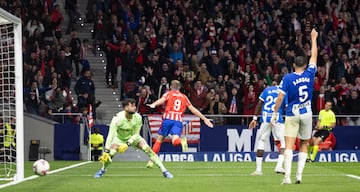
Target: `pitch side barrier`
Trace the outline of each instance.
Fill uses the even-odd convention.
[[[209,128],[205,125],[194,115],[187,115],[184,118],[184,131],[182,134],[188,138],[189,144],[189,149],[186,153],[182,153],[180,147],[173,147],[170,142],[166,142],[161,146],[160,158],[165,161],[255,161],[255,152],[257,144],[256,139],[258,129],[249,130],[248,125],[253,116],[237,115],[206,115],[215,121],[215,128]],[[359,116],[353,116],[337,115],[337,126],[333,129],[333,133],[336,138],[336,144],[329,150],[319,152],[316,160],[326,162],[358,162],[360,159],[360,141],[358,138],[360,135],[360,125],[349,125],[348,120],[356,120]],[[54,125],[54,159],[67,160],[88,159],[88,135],[91,130],[87,125],[87,119],[83,117],[81,124],[58,124]],[[143,115],[143,125],[141,134],[148,142],[151,145],[161,124],[161,114],[153,114],[151,115]],[[265,149],[265,161],[276,161],[277,157],[277,148],[273,145],[275,144],[271,136],[266,142]],[[96,124],[92,127],[97,127],[106,138],[108,130],[108,125],[102,125]],[[316,122],[318,116],[314,115],[314,125]],[[297,154],[295,150],[294,156],[295,162],[297,159]],[[153,121],[151,124],[149,118]],[[226,123],[231,121],[231,124]]]
[[[248,162],[255,161],[257,142],[257,129],[249,130],[248,125],[252,119],[252,116],[240,115],[205,115],[209,118],[215,120],[215,126],[212,130],[201,123],[199,134],[199,142],[195,142],[189,143],[189,151],[182,153],[180,147],[176,148],[169,142],[165,142],[162,146],[159,156],[163,161],[213,161],[229,161]],[[360,135],[360,124],[351,124],[360,119],[360,115],[337,115],[337,125],[333,130],[333,134],[336,139],[334,146],[319,152],[315,160],[321,162],[360,162],[360,149],[359,151],[360,141],[358,138]],[[271,136],[266,142],[265,149],[264,161],[269,162],[275,162],[278,156],[277,149]],[[149,125],[148,115],[144,115],[144,121],[143,134],[148,135],[149,142],[152,134],[155,128]],[[192,131],[191,122],[184,122],[184,130],[183,135],[186,136]],[[294,150],[294,161],[297,161],[298,152]],[[314,115],[314,126],[318,116]],[[217,125],[216,120],[223,123]],[[229,120],[232,124],[226,124]],[[195,135],[193,131],[190,136]]]

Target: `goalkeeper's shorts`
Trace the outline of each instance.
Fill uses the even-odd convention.
[[[124,141],[120,139],[117,137],[115,138],[114,138],[111,144],[112,145],[114,144],[120,146],[123,144],[126,144],[127,140]],[[134,141],[131,146],[136,147],[141,140],[144,140],[145,143],[146,141],[139,135],[137,135],[134,140]]]

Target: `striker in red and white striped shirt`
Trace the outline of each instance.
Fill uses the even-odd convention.
[[[182,121],[182,117],[187,107],[191,105],[191,103],[186,95],[177,90],[171,90],[167,92],[162,96],[162,97],[166,99],[166,106],[165,111],[162,117],[164,118],[162,119],[167,119],[179,121]]]

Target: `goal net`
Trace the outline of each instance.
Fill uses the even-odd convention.
[[[24,134],[23,127],[23,105],[22,58],[22,41],[21,20],[4,10],[0,8],[0,180],[12,180],[19,181],[24,179]]]

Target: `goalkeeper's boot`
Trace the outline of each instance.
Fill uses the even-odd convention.
[[[153,161],[149,160],[146,166],[148,168],[153,168],[154,166],[154,165]]]
[[[102,176],[105,172],[105,170],[104,169],[100,169],[94,176],[94,178],[98,178],[102,177]]]
[[[186,136],[185,138],[184,136],[181,140],[182,152],[184,152],[188,150],[188,145]]]
[[[164,177],[169,178],[173,178],[174,176],[168,171],[164,171],[163,173]]]

